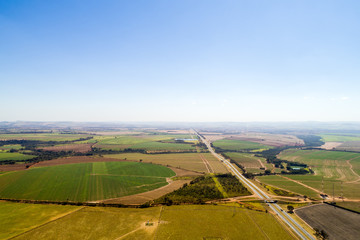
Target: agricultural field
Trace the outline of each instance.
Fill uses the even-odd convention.
[[[351,151],[360,152],[360,141],[353,141],[349,142],[346,142],[342,143],[336,147],[335,148],[336,150],[345,151]]]
[[[23,133],[19,134],[0,134],[0,140],[28,140],[49,141],[70,141],[77,140],[81,138],[85,138],[90,137],[93,135],[85,134],[71,134],[51,133],[32,133],[30,134]]]
[[[205,205],[189,206],[184,205],[180,206],[164,207],[161,216],[159,228],[157,232],[156,239],[285,239],[293,239],[289,232],[283,228],[271,214],[267,213],[245,209],[234,206],[219,206]]]
[[[207,172],[225,173],[228,172],[225,166],[217,159],[213,155],[209,153],[185,153],[153,154],[131,153],[123,153],[121,154],[114,154],[104,155],[108,158],[123,159],[135,161],[139,161],[152,163],[159,164],[166,166],[178,167],[189,170],[206,173]]]
[[[166,151],[172,152],[191,151],[196,151],[196,148],[192,145],[197,142],[189,143],[180,143],[175,141],[175,139],[189,139],[192,137],[189,135],[171,135],[147,135],[125,136],[104,137],[101,139],[97,138],[97,143],[94,147],[107,150],[111,149],[114,150],[121,150],[129,148],[134,149],[141,149],[145,150],[149,152]]]
[[[83,163],[88,163],[103,162],[107,162],[124,161],[112,158],[106,158],[98,156],[72,156],[70,157],[66,157],[54,159],[46,161],[42,161],[35,164],[31,165],[31,168],[40,167],[44,167],[60,165],[66,164]]]
[[[360,153],[334,151],[312,150],[302,150],[293,149],[282,152],[279,156],[279,158],[291,161],[295,161],[305,163],[312,168],[315,174],[313,175],[289,175],[287,177],[300,182],[318,190],[318,191],[322,191],[322,182],[324,182],[324,192],[327,194],[332,196],[333,190],[334,189],[335,196],[338,197],[342,195],[346,198],[353,198],[357,199],[360,198],[360,191],[357,190],[360,188]]]
[[[304,145],[304,141],[295,136],[292,135],[276,134],[256,133],[245,133],[237,136],[233,136],[232,139],[234,139],[253,142],[259,143],[265,145],[276,147],[287,146],[299,146]]]
[[[293,239],[292,235],[269,213],[251,210],[232,205],[189,205],[162,207],[154,207],[142,209],[128,208],[75,207],[51,205],[17,204],[12,203],[5,203],[5,212],[0,212],[0,221],[1,239],[12,237],[16,239],[120,239],[160,240],[171,239],[278,239]],[[21,218],[22,224],[18,226],[19,218]]]
[[[10,160],[19,161],[31,159],[35,157],[36,156],[30,155],[29,155],[18,153],[2,152],[0,150],[0,161]]]
[[[347,142],[356,141],[360,141],[360,134],[349,134],[343,133],[345,134],[337,133],[328,133],[324,134],[319,134],[319,136],[321,136],[323,141],[326,142]]]
[[[256,177],[259,181],[268,185],[274,186],[281,189],[287,190],[294,193],[301,195],[304,195],[310,198],[319,200],[321,198],[320,197],[319,193],[302,185],[298,183],[281,177],[282,176],[274,175],[270,175],[268,176],[264,176]]]
[[[18,150],[22,149],[22,146],[19,144],[14,144],[10,145],[6,145],[0,146],[0,150],[9,150],[13,149]]]
[[[334,149],[342,151],[349,151],[360,152],[360,134],[353,134],[346,133],[342,134],[321,134],[322,139],[325,143],[321,148],[329,150]]]
[[[27,232],[13,239],[16,239],[85,239],[139,239],[144,240],[149,239],[154,239],[155,230],[156,230],[160,213],[160,207],[143,209],[127,208],[113,208],[85,207],[62,218],[52,221],[45,225]],[[149,226],[145,226],[149,220]]]
[[[204,136],[212,142],[223,139],[238,140],[257,143],[268,146],[278,147],[285,146],[300,146],[304,145],[304,141],[293,135],[278,134],[256,133],[252,133],[232,134],[230,135],[226,134],[212,133],[214,134],[208,133],[202,133]]]
[[[172,170],[163,166],[153,164],[130,162],[96,162],[94,163],[68,164],[49,167],[39,167],[21,171],[5,173],[0,175],[0,198],[62,201],[94,201],[120,197],[148,191],[167,185],[167,179],[175,175]]]
[[[89,143],[84,143],[80,144],[74,143],[76,144],[64,144],[52,146],[44,147],[39,148],[46,151],[53,151],[57,152],[62,151],[72,151],[76,152],[85,153],[91,151],[91,148],[93,144]]]
[[[216,148],[220,148],[224,150],[239,151],[255,151],[266,150],[271,148],[273,147],[265,145],[258,143],[252,142],[239,140],[223,139],[221,140],[220,140],[213,142],[213,146]]]
[[[245,168],[247,172],[256,173],[264,172],[264,170],[268,169],[272,170],[274,168],[272,164],[270,164],[266,163],[266,159],[259,157],[257,157],[253,154],[246,153],[232,152],[226,152],[225,155],[236,162],[241,165]],[[262,168],[264,169],[259,169]]]
[[[360,213],[360,201],[358,202],[346,202],[340,201],[336,203],[336,205],[341,207],[355,211],[359,213]]]
[[[330,239],[342,239],[355,240],[359,239],[360,233],[360,214],[353,213],[349,211],[338,208],[325,204],[321,204],[317,205],[314,205],[297,209],[294,212],[312,227],[321,230],[325,231],[328,235]]]
[[[32,204],[16,203],[12,203],[0,201],[0,239],[7,239],[11,238],[42,225],[57,218],[59,218],[74,211],[79,209],[79,207],[71,206],[50,205]]]

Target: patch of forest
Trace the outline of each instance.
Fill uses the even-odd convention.
[[[208,201],[220,199],[224,198],[222,194],[217,187],[213,179],[214,176],[207,175],[198,177],[192,181],[188,184],[184,184],[181,188],[165,195],[155,200],[154,199],[154,204],[172,205],[183,204],[203,204]],[[236,177],[230,174],[219,174],[215,175],[222,187],[229,196],[242,196],[251,194],[236,178]]]

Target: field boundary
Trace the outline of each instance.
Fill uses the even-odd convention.
[[[85,202],[84,202],[60,201],[37,200],[35,200],[17,199],[1,198],[0,197],[0,201],[11,202],[21,203],[34,204],[44,204],[63,205],[79,206],[90,207],[108,207],[127,208],[136,208],[140,206],[138,206],[121,204],[103,203]]]
[[[358,214],[360,214],[360,212],[346,208],[335,204],[336,205],[326,202],[322,202],[325,204],[339,208],[345,210]]]

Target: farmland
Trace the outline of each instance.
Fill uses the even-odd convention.
[[[258,180],[263,183],[270,185],[296,193],[302,195],[315,199],[320,199],[320,197],[319,193],[313,190],[301,185],[300,184],[286,179],[276,175],[271,175],[269,176],[265,176],[257,177]]]
[[[62,217],[49,222],[39,227],[35,228],[35,224],[30,225],[26,230],[33,228],[22,235],[18,235],[26,229],[20,229],[11,236],[17,235],[16,239],[119,239],[142,239],[140,240],[154,239],[262,239],[266,238],[271,239],[293,239],[293,236],[279,224],[277,220],[271,214],[228,205],[217,206],[205,205],[184,205],[182,206],[156,207],[141,209],[111,208],[102,208],[98,207],[94,208],[86,207]],[[26,221],[31,221],[31,215],[23,215]],[[45,216],[49,213],[44,209],[41,215]],[[61,208],[62,206],[52,206],[52,208]],[[15,213],[9,211],[10,216]],[[146,225],[147,221],[151,224]]]
[[[320,134],[320,137],[321,135],[323,141],[328,142],[347,142],[356,141],[360,141],[360,134],[335,134],[327,133],[325,134]]]
[[[192,138],[188,135],[169,135],[140,135],[130,136],[132,135],[124,136],[118,136],[98,138],[97,143],[94,147],[107,150],[139,149],[145,150],[149,152],[159,152],[164,151],[171,152],[196,151],[196,149],[193,145],[193,143],[181,143],[175,141],[175,139],[181,139]]]
[[[0,134],[0,140],[13,140],[11,139],[20,140],[28,140],[49,141],[70,141],[77,140],[81,138],[86,138],[91,136],[92,135],[84,134],[72,134],[52,133],[36,133],[28,134],[24,133],[18,134]]]
[[[273,165],[266,163],[266,159],[259,157],[254,156],[254,154],[243,153],[235,152],[226,152],[225,155],[236,162],[241,165],[248,171],[253,173],[257,173],[264,172],[265,169],[273,169]],[[262,168],[264,169],[259,169]]]
[[[22,149],[22,146],[19,144],[14,144],[10,145],[6,145],[0,146],[0,150],[9,150],[14,149],[18,150]]]
[[[209,172],[204,161],[207,161],[213,170],[215,172],[222,173],[226,173],[227,171],[224,165],[211,154],[209,153],[189,153],[157,154],[152,154],[130,153],[124,153],[122,154],[118,154],[104,155],[108,158],[123,159],[138,161],[142,160],[144,162],[148,162],[165,165],[166,166],[168,165],[174,167],[178,167],[189,170],[200,172]]]
[[[157,239],[265,239],[294,239],[275,219],[271,214],[239,208],[235,206],[199,206],[179,206],[165,207],[161,214],[160,225],[157,234]]]
[[[349,151],[360,152],[360,134],[356,134],[344,133],[343,134],[339,133],[334,134],[330,133],[325,133],[327,134],[320,134],[320,135],[325,143],[322,147],[324,149],[334,149],[342,151]]]
[[[32,155],[27,155],[19,153],[2,152],[0,150],[0,161],[9,160],[11,160],[18,161],[30,159],[35,157]]]
[[[336,205],[344,208],[359,212],[360,214],[360,202],[344,202],[340,201],[336,203]]]
[[[336,150],[345,151],[351,151],[360,152],[360,141],[353,141],[349,142],[345,142],[340,144],[339,146],[335,147]]]
[[[90,143],[83,143],[81,144],[67,144],[52,146],[45,147],[39,148],[46,151],[72,151],[76,152],[85,153],[92,150],[91,149],[92,144]]]
[[[91,208],[87,207],[61,218],[19,236],[14,239],[116,239],[122,237],[125,239],[153,239],[160,212],[160,208],[135,209],[101,208]],[[156,224],[152,226],[145,226],[147,220]]]
[[[302,208],[296,210],[296,214],[299,216],[311,226],[320,230],[324,230],[328,235],[330,239],[345,239],[354,240],[359,238],[360,234],[360,215],[355,213],[324,204],[320,204]]]
[[[347,198],[360,198],[360,192],[355,190],[359,188],[360,180],[360,154],[358,153],[333,151],[313,150],[286,150],[280,154],[280,158],[292,161],[302,162],[305,163],[311,167],[315,173],[315,175],[300,176],[292,175],[287,176],[292,179],[303,183],[320,191],[322,191],[322,181],[324,181],[324,192],[332,196],[333,186],[336,197],[342,194]]]
[[[34,168],[24,171],[12,172],[0,175],[0,198],[23,199],[43,200],[66,201],[93,201],[130,195],[152,190],[158,188],[167,184],[166,178],[176,175],[173,171],[165,167],[152,164],[129,162],[97,162],[95,163],[89,163],[58,165],[59,166]]]
[[[3,202],[0,201],[0,239],[6,239],[10,238],[48,222],[56,218],[60,217],[73,211],[79,209],[79,207],[69,206],[48,205],[32,204],[15,203]]]
[[[285,146],[299,146],[304,145],[304,141],[293,135],[285,134],[278,134],[258,133],[260,132],[255,133],[253,132],[237,134],[229,134],[211,133],[203,132],[204,136],[212,142],[223,139],[238,140],[250,142],[257,143],[268,146],[278,147]]]
[[[223,139],[221,140],[220,140],[213,142],[213,146],[216,148],[219,148],[224,150],[241,151],[247,151],[260,150],[264,150],[272,148],[271,146],[263,145],[263,144],[246,141],[239,140]]]

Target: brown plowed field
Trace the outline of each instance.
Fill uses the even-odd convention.
[[[70,157],[62,158],[46,161],[40,162],[31,166],[32,167],[39,167],[52,166],[66,164],[80,163],[97,162],[108,162],[125,161],[125,160],[109,158],[99,157],[78,156],[77,156],[75,157]]]
[[[295,210],[296,214],[312,227],[320,230],[324,230],[329,236],[329,239],[337,239],[358,240],[360,235],[360,214],[354,213],[349,211],[325,204],[320,204],[307,207],[300,208]]]
[[[110,199],[102,201],[102,202],[107,203],[111,203],[131,205],[139,205],[155,199],[159,198],[164,195],[178,189],[184,185],[186,183],[188,183],[192,180],[178,180],[172,182],[165,186],[154,190],[142,193],[129,196],[122,197],[120,198]]]
[[[0,172],[13,171],[23,170],[27,169],[26,166],[28,166],[33,165],[29,163],[27,164],[18,164],[4,165],[0,165]]]
[[[91,151],[91,148],[93,144],[70,144],[66,145],[60,145],[56,146],[46,147],[41,148],[42,150],[51,151],[57,151],[55,152],[62,151],[72,151],[76,152],[85,153]]]

